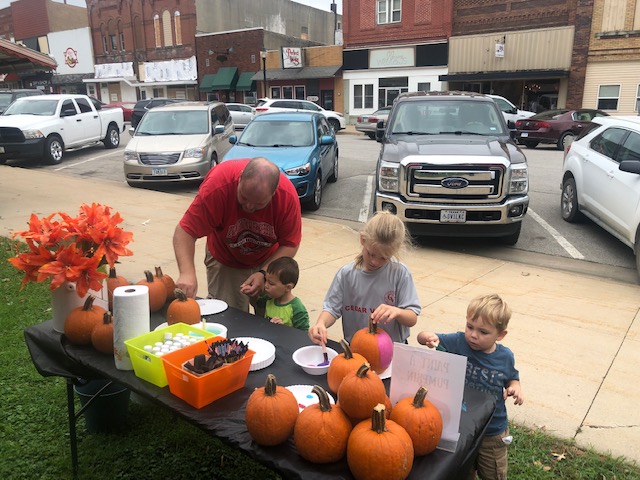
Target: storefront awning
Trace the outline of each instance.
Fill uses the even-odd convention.
[[[439,75],[439,81],[455,82],[478,81],[501,80],[517,80],[552,78],[563,78],[569,76],[569,71],[565,70],[527,70],[529,71],[499,72],[482,72]]]
[[[335,66],[310,66],[292,69],[271,69],[266,71],[267,80],[289,80],[310,79],[335,77],[337,72],[343,67],[340,64]],[[263,72],[258,72],[251,78],[255,81],[263,81]]]
[[[202,92],[210,92],[211,90],[211,86],[213,83],[215,76],[215,74],[206,74],[203,78],[201,83],[198,89]]]
[[[212,90],[234,90],[238,79],[237,67],[223,67],[218,69],[211,87]]]
[[[253,72],[244,72],[240,74],[238,81],[236,85],[236,91],[256,91],[255,84],[252,78],[256,74]]]
[[[38,70],[55,70],[57,67],[57,62],[50,56],[4,39],[0,39],[0,73],[21,72],[26,72]]]

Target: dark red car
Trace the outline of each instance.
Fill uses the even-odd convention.
[[[563,150],[568,146],[591,121],[594,117],[603,116],[608,116],[607,112],[591,109],[579,109],[575,110],[565,109],[546,111],[525,119],[518,120],[515,125],[516,129],[514,140],[530,148],[534,148],[539,144],[556,144],[558,149]]]
[[[113,108],[117,107],[123,109],[124,119],[125,122],[130,122],[133,109],[135,105],[135,102],[113,102],[115,103],[106,104],[101,107],[104,108]]]

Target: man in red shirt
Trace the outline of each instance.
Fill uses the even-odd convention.
[[[253,159],[229,160],[218,165],[211,170],[201,185],[198,193],[175,229],[173,244],[179,271],[176,286],[184,291],[189,297],[195,297],[197,292],[197,279],[194,259],[196,239],[207,236],[207,252],[205,263],[207,270],[208,292],[211,297],[223,300],[231,306],[245,311],[249,310],[249,298],[263,291],[266,268],[271,261],[282,256],[294,257],[301,241],[301,210],[298,195],[293,185],[275,164],[264,158],[258,157]]]

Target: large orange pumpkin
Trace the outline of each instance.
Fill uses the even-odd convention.
[[[167,298],[167,293],[166,288],[163,282],[159,280],[156,281],[151,271],[146,270],[144,279],[136,283],[139,285],[146,285],[149,289],[149,304],[150,312],[155,312],[161,309],[165,305]]]
[[[245,412],[245,419],[248,431],[253,440],[260,445],[267,446],[279,445],[287,440],[292,435],[299,410],[298,403],[292,392],[287,389],[276,384],[276,377],[272,374],[268,374],[264,387],[258,388],[249,397]]]
[[[75,308],[67,315],[64,325],[64,333],[70,343],[77,345],[91,345],[91,334],[94,328],[103,321],[103,317],[106,310],[99,306],[93,304],[95,297],[89,294],[83,306]]]
[[[402,480],[407,478],[413,466],[414,453],[411,439],[406,431],[394,421],[385,419],[385,408],[382,403],[374,407],[371,419],[364,420],[355,426],[349,438],[347,449],[347,460],[350,471],[357,480]]]
[[[338,355],[332,359],[328,369],[327,376],[328,387],[332,391],[337,393],[340,385],[345,376],[349,373],[357,371],[360,366],[366,361],[366,358],[357,353],[353,353],[348,343],[345,339],[341,339],[340,344],[343,349],[344,353]]]
[[[372,409],[379,403],[384,404],[386,396],[386,390],[382,381],[379,376],[370,370],[370,365],[366,362],[361,365],[357,371],[347,374],[344,378],[338,390],[338,396],[339,404],[352,421],[362,420],[370,417]]]
[[[105,312],[103,316],[103,321],[94,327],[91,334],[91,343],[97,351],[107,354],[114,354],[114,329],[111,312]]]
[[[327,392],[322,387],[315,385],[311,390],[319,397],[319,403],[308,406],[299,414],[294,427],[294,442],[299,454],[308,461],[320,464],[334,462],[343,458],[346,453],[348,439],[352,428],[351,421],[338,405],[331,405]]]
[[[393,352],[393,341],[387,332],[378,326],[370,318],[368,328],[364,328],[357,331],[353,336],[351,342],[351,350],[364,356],[371,365],[371,369],[376,372],[380,373],[387,369],[391,363]]]
[[[174,294],[175,298],[169,305],[167,312],[167,321],[168,325],[172,325],[176,323],[184,323],[192,325],[201,322],[201,313],[200,306],[195,299],[187,297],[185,293],[180,289],[176,288]]]
[[[164,274],[160,266],[155,266],[155,278],[161,281],[165,286],[167,293],[167,300],[173,300],[175,297],[175,288],[176,288],[174,280],[168,275]]]
[[[441,438],[443,427],[443,420],[440,412],[430,401],[426,399],[427,389],[420,386],[414,398],[408,397],[401,399],[392,410],[390,418],[401,426],[405,428],[412,440],[416,457],[417,456],[427,455],[435,450]]]

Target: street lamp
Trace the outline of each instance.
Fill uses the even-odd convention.
[[[263,98],[267,98],[267,86],[266,65],[267,52],[266,48],[263,48],[260,52],[260,56],[262,60],[263,80]]]

